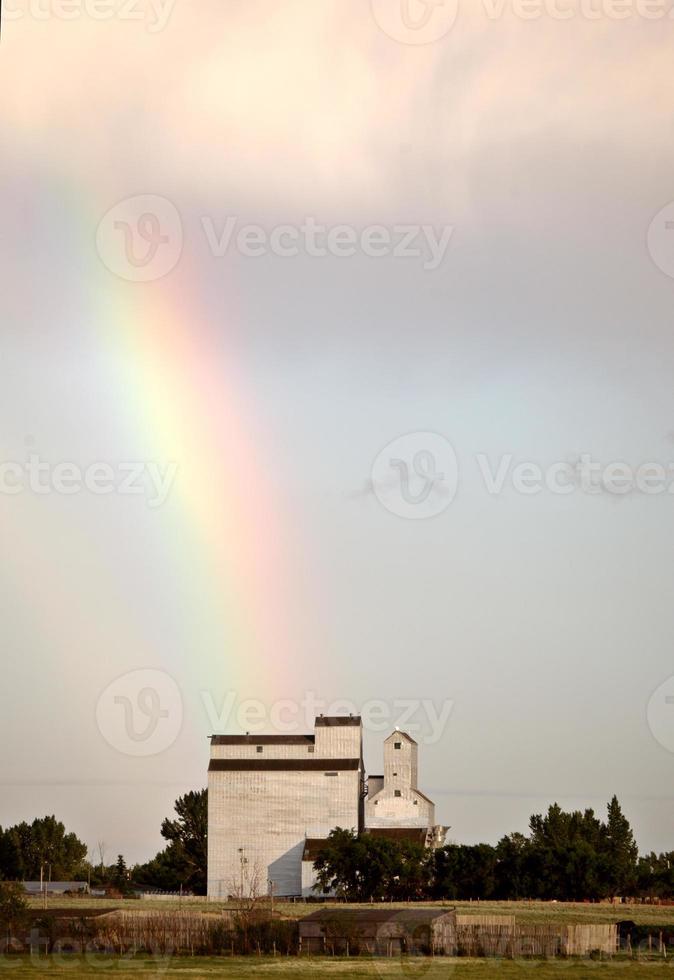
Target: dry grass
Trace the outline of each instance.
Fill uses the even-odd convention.
[[[444,902],[417,904],[441,907],[454,907],[463,914],[515,914],[520,925],[526,922],[534,924],[557,923],[604,923],[632,920],[639,925],[650,926],[674,926],[674,906],[638,905],[614,905],[609,904],[532,902]],[[124,900],[52,897],[48,899],[47,908],[51,910],[64,910],[109,911],[113,909],[137,910],[174,911],[179,908],[186,909],[216,911],[233,908],[232,903],[185,899],[179,900]],[[302,902],[286,903],[274,902],[274,909],[291,918],[300,918],[316,909],[316,905]],[[32,908],[39,909],[43,907],[43,900],[38,898],[29,899]],[[403,908],[408,906],[393,904],[391,908]],[[354,908],[371,906],[349,905]]]
[[[381,959],[307,958],[297,959],[253,957],[234,958],[139,959],[132,961],[107,956],[98,960],[93,957],[45,958],[31,962],[27,957],[1,963],[13,977],[44,977],[73,976],[93,979],[104,976],[118,980],[130,980],[139,976],[178,978],[224,977],[228,980],[312,980],[320,976],[333,980],[457,980],[529,980],[561,980],[567,976],[575,980],[619,980],[655,980],[666,977],[667,963],[573,961],[523,961],[448,959]]]

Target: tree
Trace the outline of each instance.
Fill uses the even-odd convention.
[[[4,831],[0,827],[0,879],[15,880],[21,877],[21,857],[19,849],[15,840],[8,830]]]
[[[431,888],[433,897],[456,900],[485,899],[493,896],[496,886],[496,849],[488,844],[466,845],[450,844],[435,851],[433,857],[433,871]]]
[[[81,872],[87,851],[86,845],[81,842],[74,833],[66,833],[65,826],[52,815],[33,820],[31,824],[24,822],[9,828],[5,833],[6,840],[3,846],[3,852],[11,853],[13,866],[11,876],[31,880],[40,879],[41,870],[55,880],[67,880],[76,877]],[[10,876],[4,871],[5,877]]]
[[[207,882],[207,830],[208,824],[207,789],[199,791],[190,792],[179,798],[174,805],[177,819],[166,818],[162,823],[161,834],[168,843],[167,847],[146,864],[134,868],[134,879],[167,890],[178,890],[181,886],[198,894],[205,894]]]
[[[656,854],[652,851],[649,855],[639,858],[636,873],[636,890],[641,897],[652,898],[671,898],[674,894],[674,852]]]
[[[129,874],[124,857],[120,854],[118,855],[114,870],[113,880],[116,887],[122,892],[126,891],[128,889],[129,881]]]
[[[565,812],[556,804],[552,805],[545,816],[533,815],[530,822],[531,833],[528,860],[530,881],[537,891],[529,893],[534,897],[563,900],[601,899],[620,893],[631,893],[636,887],[638,849],[630,826],[615,795],[607,806],[607,821],[603,822],[597,818],[592,810]]]
[[[550,806],[545,816],[535,815],[530,819],[531,839],[531,867],[532,877],[538,884],[538,894],[532,897],[569,901],[602,898],[601,866],[599,860],[605,832],[604,826],[596,817],[593,810],[566,812],[556,803]]]
[[[0,923],[10,931],[20,923],[26,915],[28,910],[28,905],[23,887],[18,882],[0,882]]]
[[[611,895],[632,893],[636,887],[637,873],[638,848],[629,822],[622,812],[618,799],[614,795],[607,808],[607,819],[605,841],[606,869],[605,876]]]
[[[334,893],[345,898],[352,898],[359,894],[359,880],[361,859],[362,855],[358,847],[358,838],[354,831],[337,827],[329,833],[326,843],[318,852],[314,864],[317,880],[315,890]]]
[[[496,897],[500,899],[519,899],[529,897],[536,892],[537,886],[532,877],[532,846],[530,840],[520,833],[513,833],[501,839],[496,848],[496,866],[495,870],[496,882]]]
[[[331,891],[351,901],[373,901],[391,897],[400,888],[401,882],[412,869],[414,857],[408,855],[408,865],[399,845],[390,840],[367,834],[359,836],[355,831],[337,828],[329,834],[325,846],[319,850],[314,865],[317,877],[316,891]]]
[[[408,840],[403,840],[398,844],[394,872],[389,890],[391,898],[403,901],[419,900],[427,896],[431,871],[430,860],[432,853],[427,850],[423,844]]]

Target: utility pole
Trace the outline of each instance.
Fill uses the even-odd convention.
[[[44,874],[44,862],[41,863],[40,873],[41,889],[43,893],[43,907],[46,911],[47,907],[47,902],[48,882],[52,882],[51,881],[51,864],[48,863],[49,873],[48,881],[46,880]]]
[[[241,901],[243,905],[244,887],[244,862],[245,864],[244,848],[240,846],[239,850],[240,858],[240,874],[241,880],[240,889]]]

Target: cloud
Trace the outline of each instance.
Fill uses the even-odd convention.
[[[4,23],[3,71],[12,81],[13,97],[0,108],[0,133],[15,151],[24,147],[43,154],[45,166],[79,168],[85,178],[101,188],[123,187],[127,192],[170,186],[266,201],[352,201],[375,207],[430,183],[433,198],[464,198],[483,153],[507,141],[516,157],[518,142],[531,138],[609,140],[630,125],[634,136],[664,117],[671,52],[658,22],[521,21],[512,17],[490,22],[481,5],[462,15],[453,31],[439,42],[421,47],[396,43],[378,28],[366,4],[352,0],[287,0],[282,5],[250,0],[245,5],[204,0],[197,6],[178,0],[164,31],[151,33],[143,22],[97,21],[85,16],[75,21],[23,19]],[[415,151],[421,144],[431,151],[423,162]]]

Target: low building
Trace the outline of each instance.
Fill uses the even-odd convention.
[[[39,881],[25,881],[22,883],[25,891],[30,895],[61,895],[67,893],[89,893],[89,884],[85,881],[45,881],[41,882]]]
[[[310,953],[392,955],[403,953],[422,955],[430,953],[452,955],[455,945],[455,914],[444,908],[425,908],[385,909],[321,909],[299,921],[300,951]]]

